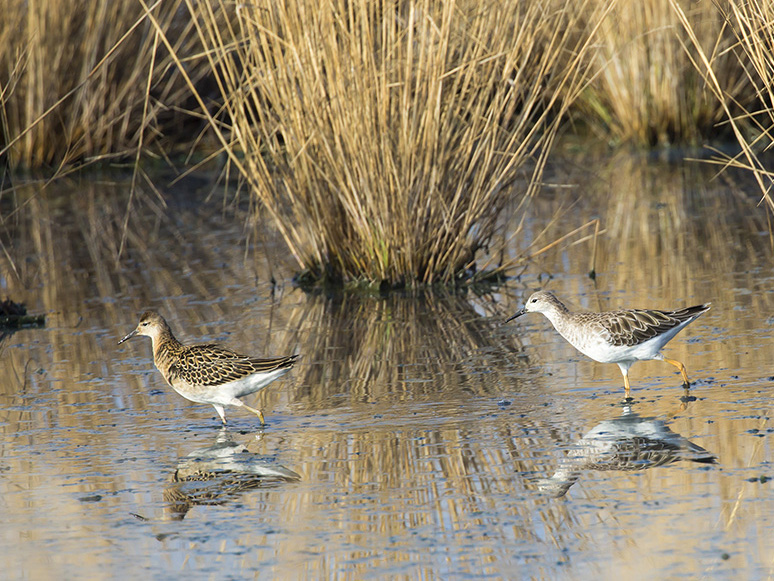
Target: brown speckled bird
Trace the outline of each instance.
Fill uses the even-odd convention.
[[[220,416],[222,423],[226,424],[224,405],[242,407],[258,415],[263,426],[265,422],[262,412],[246,405],[239,398],[256,392],[291,369],[299,356],[293,355],[283,357],[260,359],[238,354],[230,350],[211,344],[194,345],[188,346],[182,344],[176,339],[164,318],[156,312],[148,311],[141,316],[138,326],[121,340],[119,344],[137,335],[143,335],[151,338],[155,365],[169,385],[180,395],[193,402],[211,404]]]

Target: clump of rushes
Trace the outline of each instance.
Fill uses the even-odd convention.
[[[34,2],[11,0],[4,3],[0,25],[0,158],[7,158],[12,166],[26,168],[59,167],[110,156],[131,156],[138,148],[159,137],[159,131],[173,126],[170,119],[190,95],[166,49],[159,51],[159,36],[147,19],[150,14],[173,43],[178,56],[191,53],[192,48],[186,44],[195,39],[185,10],[179,11],[183,1],[158,2],[146,11],[137,0],[41,0]],[[196,67],[189,62],[188,68],[196,78]]]
[[[532,195],[563,114],[587,82],[594,31],[607,9],[596,3],[580,0],[556,0],[548,2],[389,0],[280,0],[238,5],[235,19],[222,16],[232,4],[224,2],[189,2],[222,93],[225,115],[216,122],[228,154],[277,225],[302,270],[299,280],[309,283],[358,283],[393,286],[459,282],[475,276],[478,256],[493,242],[503,204],[514,196],[513,181],[531,171],[524,197]]]
[[[750,86],[758,99],[757,108],[736,117],[731,110],[727,111],[729,120],[742,149],[742,154],[732,159],[725,158],[725,163],[753,171],[762,194],[768,205],[770,211],[774,211],[774,202],[771,192],[774,175],[758,157],[760,153],[769,150],[773,144],[772,131],[774,124],[774,4],[766,0],[735,0],[721,6],[738,42],[738,49],[735,54],[739,60],[740,68],[745,71]],[[709,63],[713,78],[717,75],[714,63]],[[752,131],[743,131],[744,125],[748,126],[752,125]],[[722,97],[733,97],[728,94]]]
[[[718,8],[721,3],[684,0],[639,0],[635,2],[618,2],[600,27],[597,39],[599,47],[597,54],[600,73],[578,101],[578,109],[591,131],[613,142],[624,142],[647,147],[680,144],[699,144],[708,139],[727,138],[731,133],[723,106],[706,82],[706,73],[694,66],[698,61],[697,51],[703,51],[712,61],[718,83],[735,105],[737,113],[756,98],[732,49],[736,40],[727,25],[727,20]],[[690,33],[680,24],[683,17],[690,25]],[[594,0],[601,4],[607,4],[609,0]]]
[[[696,56],[694,66],[705,79],[707,86],[723,109],[727,124],[741,148],[741,152],[734,156],[718,151],[718,157],[715,161],[725,166],[742,168],[752,171],[769,211],[774,211],[774,199],[770,196],[774,175],[759,158],[760,153],[772,147],[771,129],[774,124],[774,93],[772,89],[774,58],[774,8],[771,3],[763,0],[735,0],[717,5],[719,11],[737,40],[733,53],[738,62],[738,68],[746,74],[748,93],[756,99],[751,107],[748,102],[741,103],[723,81],[723,67],[719,66],[716,54],[705,50],[700,38],[688,15],[676,0],[670,0],[671,6],[677,16]]]

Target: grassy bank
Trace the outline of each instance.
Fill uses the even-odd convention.
[[[133,159],[197,145],[205,121],[234,171],[251,187],[261,212],[270,215],[300,267],[300,282],[409,286],[470,280],[511,265],[498,259],[504,222],[517,223],[540,184],[543,166],[559,131],[580,130],[608,143],[664,146],[736,139],[745,155],[729,162],[752,168],[766,197],[771,178],[758,154],[770,144],[774,23],[771,6],[759,0],[696,3],[686,0],[555,0],[540,2],[393,0],[295,0],[236,4],[222,0],[175,0],[150,4],[135,0],[58,2],[11,0],[0,28],[0,153],[5,166],[58,168],[101,159]]]
[[[744,72],[746,91],[756,97],[751,107],[739,102],[733,93],[729,92],[722,82],[722,71],[713,56],[703,51],[689,19],[675,6],[675,11],[681,15],[681,23],[688,34],[698,55],[696,66],[707,78],[707,82],[718,102],[722,104],[728,124],[741,148],[741,153],[734,157],[719,155],[720,162],[725,165],[749,170],[754,174],[764,202],[770,211],[774,212],[774,199],[771,192],[774,181],[774,173],[762,158],[763,154],[769,151],[774,143],[772,132],[774,125],[774,26],[774,7],[770,2],[759,0],[747,0],[721,4],[720,8],[736,40],[733,53],[738,65]]]

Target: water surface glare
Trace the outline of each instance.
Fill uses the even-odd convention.
[[[625,157],[587,167],[558,166],[548,179],[577,185],[538,196],[513,251],[531,244],[574,190],[578,201],[555,225],[557,237],[598,216],[605,231],[597,249],[596,280],[589,279],[589,243],[559,245],[497,291],[395,293],[384,297],[303,293],[289,284],[294,265],[275,235],[247,228],[244,203],[205,202],[208,189],[168,193],[166,211],[149,194],[132,213],[124,254],[117,258],[129,182],[83,182],[58,189],[19,191],[19,210],[1,232],[8,255],[0,256],[0,289],[47,318],[47,327],[3,334],[0,340],[0,512],[3,524],[0,568],[12,579],[198,578],[533,579],[767,578],[774,575],[774,427],[771,422],[774,289],[766,221],[753,192],[695,165],[664,165]],[[672,340],[665,353],[685,363],[694,387],[686,398],[674,368],[658,361],[637,363],[630,372],[634,405],[622,406],[623,386],[618,366],[597,364],[576,352],[536,313],[502,325],[534,289],[545,286],[576,307],[596,310],[620,307],[672,308],[711,301],[714,307]],[[145,308],[158,309],[182,341],[216,342],[252,355],[303,354],[295,369],[246,401],[266,414],[265,430],[251,413],[231,408],[225,432],[211,406],[189,403],[168,388],[152,365],[150,341],[142,338],[117,346]]]

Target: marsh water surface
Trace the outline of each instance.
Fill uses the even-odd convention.
[[[266,223],[249,220],[246,199],[225,198],[207,183],[190,181],[165,193],[164,202],[150,193],[135,198],[119,257],[130,182],[124,175],[20,190],[14,199],[1,199],[4,252],[0,258],[0,292],[47,316],[46,328],[4,333],[0,347],[0,569],[12,579],[91,579],[147,577],[156,579],[453,578],[766,578],[774,576],[774,426],[771,420],[774,377],[774,290],[771,238],[755,189],[742,175],[713,179],[715,169],[694,163],[663,163],[625,157],[556,167],[546,180],[554,184],[535,199],[512,251],[524,250],[548,226],[545,243],[598,217],[601,221],[593,279],[589,275],[593,242],[576,237],[540,255],[504,285],[494,289],[374,294],[305,293],[292,285],[293,259]],[[634,405],[622,407],[622,380],[617,366],[594,363],[573,350],[539,314],[502,324],[535,288],[549,288],[576,308],[669,307],[712,302],[712,308],[667,345],[667,355],[685,362],[693,386],[687,398],[673,367],[660,362],[637,363],[631,371]],[[151,361],[150,342],[142,338],[116,346],[147,307],[161,311],[182,341],[216,342],[253,355],[303,354],[295,370],[246,402],[263,409],[268,423],[262,430],[254,416],[232,408],[225,433],[212,407],[188,402],[166,387]]]

